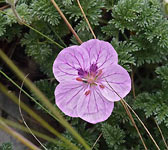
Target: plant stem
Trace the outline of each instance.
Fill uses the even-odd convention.
[[[79,44],[83,44],[82,43],[81,39],[80,39],[75,31],[72,27],[68,20],[67,20],[65,16],[60,9],[54,0],[51,0],[51,1],[53,4],[55,8],[56,8],[60,15],[63,19],[66,24],[75,37],[76,39],[79,43]]]
[[[122,99],[124,102],[134,114],[140,122],[150,137],[153,142],[157,148],[159,150],[160,150],[159,146],[158,145],[154,139],[145,125],[139,117],[132,108],[128,105],[124,99]]]
[[[134,74],[132,65],[131,64],[131,68],[132,72],[131,70],[131,76],[132,88],[133,96],[135,100],[136,98],[135,90],[134,81]]]
[[[0,10],[3,10],[9,7],[9,5],[5,5],[5,6],[0,7]]]
[[[163,134],[158,124],[154,118],[155,125],[156,124],[158,129],[160,133],[162,138],[167,150],[168,150],[168,146],[165,139]]]
[[[17,12],[16,9],[15,4],[13,4],[12,3],[11,8],[17,20],[20,25],[23,25],[23,22],[21,18]]]
[[[142,142],[145,149],[146,150],[148,150],[145,143],[139,130],[133,118],[131,113],[130,112],[128,108],[125,104],[121,98],[121,102],[127,113],[127,114],[131,120],[131,121],[133,124],[135,128],[136,129],[139,136]]]
[[[87,23],[92,34],[95,39],[96,39],[96,37],[92,28],[87,18],[81,5],[79,1],[80,0],[77,0],[78,5],[83,15],[85,20],[86,20],[86,24]]]

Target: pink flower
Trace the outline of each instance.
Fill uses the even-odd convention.
[[[55,93],[56,105],[67,115],[73,117],[79,117],[86,121],[94,124],[106,120],[111,114],[114,107],[114,102],[120,100],[120,97],[115,93],[116,92],[123,98],[130,92],[131,88],[131,82],[130,77],[127,71],[122,67],[118,63],[118,56],[116,52],[110,43],[95,39],[93,39],[83,43],[79,46],[73,46],[63,49],[58,55],[53,65],[53,72],[55,77],[60,83],[56,88]]]

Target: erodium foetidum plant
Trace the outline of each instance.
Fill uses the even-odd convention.
[[[111,114],[113,110],[115,101],[120,101],[121,97],[123,98],[130,92],[131,88],[131,80],[129,75],[127,71],[122,67],[118,63],[118,56],[116,52],[110,43],[100,40],[96,39],[92,39],[85,42],[79,46],[71,46],[64,49],[60,52],[54,62],[53,67],[53,72],[56,79],[60,82],[55,91],[55,101],[57,106],[67,115],[73,117],[79,117],[86,121],[94,124],[106,120]]]

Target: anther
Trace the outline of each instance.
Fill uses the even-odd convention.
[[[85,92],[85,95],[88,96],[89,95],[91,91],[89,90]]]
[[[83,81],[82,78],[78,77],[75,79],[78,81]]]
[[[99,85],[100,88],[103,89],[106,87],[103,85]]]

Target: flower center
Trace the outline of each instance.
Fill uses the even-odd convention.
[[[89,71],[86,71],[81,68],[78,69],[78,75],[81,76],[76,78],[77,81],[81,81],[87,83],[91,85],[97,85],[96,83],[99,78],[102,74],[102,70],[100,69],[99,71],[97,66],[96,64],[92,64],[89,69]]]
[[[96,79],[92,74],[90,77],[89,75],[86,79],[88,83],[93,84],[96,80]]]

